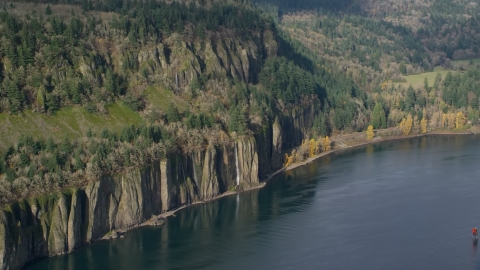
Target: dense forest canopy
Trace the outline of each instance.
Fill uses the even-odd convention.
[[[427,1],[401,1],[391,0],[379,1],[363,0],[341,1],[310,1],[254,0],[258,5],[262,7],[282,24],[285,29],[298,29],[312,31],[324,36],[325,42],[321,37],[319,46],[323,53],[333,57],[343,56],[347,52],[351,54],[351,58],[356,58],[363,66],[374,69],[376,73],[382,72],[377,62],[381,61],[398,63],[406,66],[389,72],[390,74],[413,73],[432,69],[439,65],[448,66],[451,60],[477,57],[479,52],[478,41],[480,37],[477,30],[480,26],[479,3],[467,1],[435,0]],[[314,33],[306,33],[301,35],[306,38]],[[392,57],[383,59],[382,53]],[[356,44],[356,48],[352,48],[352,44]]]

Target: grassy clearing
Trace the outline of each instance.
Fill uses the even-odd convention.
[[[162,88],[150,86],[144,91],[144,93],[148,102],[156,108],[165,110],[171,102],[173,98],[173,93],[170,91]]]
[[[149,86],[144,92],[145,95],[148,102],[156,108],[165,112],[169,104],[173,102],[173,103],[180,111],[184,111],[189,108],[189,104],[184,100],[179,97],[174,95],[171,91],[161,87],[155,86]]]
[[[457,60],[456,60],[450,62],[454,65],[464,64],[462,65],[470,65],[471,61],[473,64],[473,65],[480,64],[480,58],[476,58],[478,59],[473,59]]]
[[[132,110],[119,100],[107,107],[108,114],[104,115],[90,113],[83,108],[77,106],[64,108],[57,112],[53,115],[39,114],[34,113],[30,110],[26,110],[18,114],[10,115],[4,113],[0,115],[0,150],[14,144],[21,135],[28,135],[38,138],[47,138],[51,137],[57,140],[61,140],[67,137],[74,139],[85,135],[89,128],[95,132],[99,132],[105,128],[115,132],[119,132],[125,127],[131,125],[139,125],[145,121],[139,113]],[[169,90],[159,87],[149,86],[144,93],[148,103],[161,110],[165,111],[169,104],[173,102],[181,112],[188,109],[188,104],[183,100],[175,95]]]
[[[441,67],[436,67],[433,72],[429,72],[418,74],[406,76],[402,77],[407,81],[402,83],[397,83],[394,85],[399,86],[399,85],[408,87],[411,84],[414,88],[423,87],[424,81],[426,77],[428,81],[430,86],[432,86],[438,73],[440,73],[443,79],[449,71],[455,73],[456,71],[445,69]]]
[[[57,140],[61,140],[67,137],[74,139],[85,135],[89,128],[95,132],[99,132],[105,128],[115,132],[119,132],[125,127],[131,125],[139,125],[145,121],[139,113],[132,110],[119,100],[107,107],[108,114],[104,115],[90,113],[83,108],[77,106],[64,108],[57,112],[53,115],[39,114],[34,113],[30,110],[26,110],[18,114],[10,115],[4,113],[0,115],[0,150],[14,144],[21,135],[28,135],[38,138],[47,138],[51,137]],[[173,102],[180,111],[188,110],[188,103],[176,96],[169,90],[159,87],[149,86],[144,93],[148,102],[158,109],[165,111],[169,104]]]
[[[52,137],[58,141],[66,137],[73,139],[83,136],[89,128],[97,132],[105,128],[118,132],[124,127],[128,125],[138,125],[143,122],[142,117],[137,113],[133,111],[121,102],[117,102],[107,107],[108,115],[91,114],[81,107],[73,107],[65,108],[59,111],[54,115],[36,114],[28,110],[24,111],[20,114],[12,115],[0,114],[0,149],[4,149],[8,146],[14,144],[21,135],[30,135],[36,138],[45,138]]]
[[[463,60],[456,60],[451,62],[451,68],[455,70],[459,70],[461,71],[471,69],[480,66],[480,59],[467,59]]]

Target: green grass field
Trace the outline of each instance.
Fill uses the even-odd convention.
[[[61,140],[67,137],[74,139],[85,135],[89,128],[95,132],[99,132],[105,128],[115,132],[119,132],[125,127],[131,125],[140,125],[145,121],[139,113],[132,110],[121,101],[117,101],[107,107],[108,113],[104,115],[91,113],[82,107],[76,106],[61,109],[53,115],[40,114],[34,113],[29,109],[17,114],[9,115],[5,113],[0,113],[0,150],[14,144],[22,134],[45,139],[51,137],[57,140]],[[161,87],[154,86],[150,86],[144,92],[147,102],[157,109],[165,111],[169,104],[173,102],[181,112],[188,109],[188,104],[168,90]]]
[[[406,76],[402,76],[406,81],[407,82],[399,83],[394,84],[396,85],[400,85],[408,87],[411,84],[414,88],[423,87],[424,82],[425,78],[427,78],[430,86],[432,86],[437,75],[439,72],[441,75],[443,79],[449,71],[454,73],[455,71],[450,70],[442,68],[443,67],[436,67],[433,72],[429,72],[418,74]]]
[[[149,86],[144,93],[148,102],[156,108],[165,111],[169,104],[173,102],[176,107],[181,111],[187,110],[189,106],[188,103],[172,93],[172,91],[159,87],[153,86]]]
[[[105,128],[118,132],[124,127],[128,125],[138,125],[142,123],[143,119],[138,113],[133,111],[121,102],[116,102],[107,107],[108,114],[104,115],[96,114],[91,114],[82,107],[71,107],[62,109],[53,115],[38,114],[34,113],[30,110],[24,110],[21,114],[9,115],[4,113],[0,115],[0,149],[4,149],[10,145],[14,144],[21,135],[30,135],[36,138],[45,138],[52,137],[58,141],[66,137],[74,139],[85,135],[86,131],[90,128],[94,131],[98,132]]]

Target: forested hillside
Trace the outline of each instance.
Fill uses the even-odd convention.
[[[424,116],[432,129],[443,128],[446,124],[446,115],[461,111],[473,124],[478,121],[478,99],[479,89],[476,81],[479,35],[479,3],[467,1],[433,0],[427,1],[398,1],[394,0],[382,1],[357,0],[337,1],[304,1],[256,0],[257,5],[275,18],[279,26],[293,39],[299,41],[307,47],[312,55],[321,59],[324,65],[335,69],[354,81],[368,95],[365,105],[371,122],[375,111],[381,110],[386,116],[386,124],[382,127],[398,125],[408,115],[417,120],[417,131],[420,130],[420,121]],[[425,80],[409,85],[408,75],[417,74],[420,79],[422,72],[438,72],[436,79]],[[466,59],[464,62],[455,60]]]
[[[312,49],[330,60],[338,63],[341,69],[350,71],[357,81],[363,85],[367,84],[371,87],[382,79],[399,79],[402,74],[413,74],[430,70],[437,66],[451,67],[451,60],[478,57],[478,41],[480,37],[478,32],[480,20],[478,3],[466,1],[437,0],[433,1],[370,1],[366,0],[346,1],[290,1],[258,0],[257,3],[279,20],[281,26],[295,38],[304,42]]]
[[[80,186],[103,175],[112,175],[132,167],[140,167],[175,153],[186,153],[229,144],[240,138],[247,138],[263,132],[274,122],[290,119],[297,121],[303,109],[312,108],[316,117],[307,135],[315,139],[334,134],[365,130],[370,124],[377,128],[400,126],[405,134],[418,133],[441,128],[463,128],[467,121],[475,125],[479,117],[479,72],[473,60],[465,66],[468,71],[453,68],[452,59],[477,57],[478,49],[477,5],[450,0],[397,2],[341,1],[287,1],[259,0],[252,4],[247,1],[142,1],[116,0],[106,1],[86,0],[78,3],[41,1],[36,3],[19,1],[4,4],[0,16],[0,202],[73,186]],[[452,71],[415,87],[405,84],[405,75],[433,70],[438,65]],[[302,140],[285,143],[281,152],[297,146]]]
[[[11,2],[0,11],[0,67],[0,111],[2,151],[0,166],[1,200],[6,201],[71,186],[80,186],[103,175],[112,175],[133,166],[139,167],[174,153],[184,153],[230,143],[239,137],[248,137],[265,129],[266,125],[308,107],[328,112],[317,120],[318,135],[326,136],[334,129],[362,130],[368,122],[363,114],[366,97],[353,82],[340,73],[319,64],[319,60],[277,28],[270,16],[242,1],[215,2],[203,1],[147,2],[115,1],[85,1],[77,4]],[[292,140],[285,147],[294,146]]]

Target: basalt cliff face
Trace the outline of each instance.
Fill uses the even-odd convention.
[[[298,145],[306,135],[306,131],[311,127],[315,114],[313,105],[279,118],[263,131],[250,138],[239,140],[230,145],[209,148],[205,150],[186,155],[175,155],[156,162],[144,168],[130,170],[122,174],[105,177],[82,188],[22,201],[6,206],[0,213],[0,269],[5,270],[19,269],[27,262],[35,258],[58,255],[70,252],[79,247],[101,238],[113,230],[127,230],[157,215],[181,206],[213,199],[230,190],[253,188],[260,185],[262,177],[282,166],[283,149]]]

